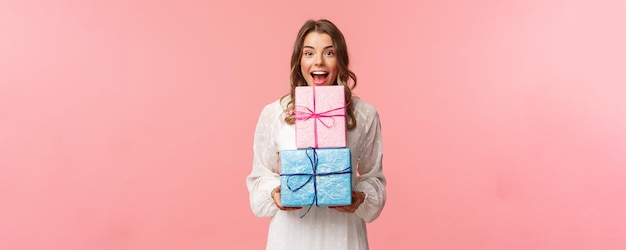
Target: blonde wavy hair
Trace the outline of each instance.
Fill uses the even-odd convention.
[[[356,122],[352,100],[352,89],[356,88],[357,80],[356,75],[348,68],[349,62],[347,47],[344,37],[340,30],[331,22],[325,19],[318,20],[309,20],[305,22],[298,33],[294,46],[291,58],[290,81],[290,92],[281,98],[281,101],[288,96],[291,97],[285,110],[286,116],[284,120],[289,124],[295,124],[294,112],[295,104],[295,88],[299,86],[308,86],[301,72],[301,67],[300,62],[302,57],[303,45],[305,37],[312,32],[327,34],[331,37],[336,52],[339,72],[338,73],[336,82],[332,84],[344,86],[345,101],[348,105],[346,108],[347,129],[352,129],[356,127]]]

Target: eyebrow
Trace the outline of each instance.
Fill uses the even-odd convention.
[[[315,49],[314,47],[309,45],[305,45],[304,47],[303,45],[303,49],[309,48],[310,49]],[[324,49],[334,48],[334,47],[333,45],[329,45],[323,48]]]

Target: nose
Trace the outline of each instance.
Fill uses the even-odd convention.
[[[314,63],[317,66],[323,66],[324,64],[324,59],[322,54],[320,53],[319,53],[315,56]]]

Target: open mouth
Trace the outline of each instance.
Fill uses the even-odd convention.
[[[326,82],[328,75],[328,73],[323,71],[315,71],[311,73],[312,79],[314,84],[319,85],[323,84]]]

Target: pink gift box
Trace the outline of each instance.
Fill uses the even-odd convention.
[[[300,149],[309,148],[339,148],[346,147],[346,127],[344,86],[302,86],[295,89],[295,108],[294,112],[296,135],[296,147]]]

